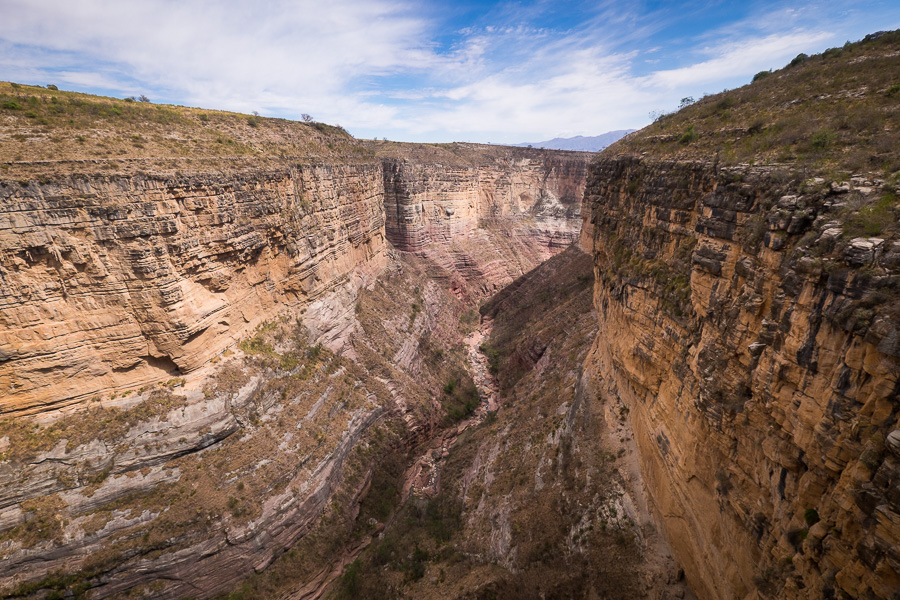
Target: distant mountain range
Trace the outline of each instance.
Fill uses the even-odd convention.
[[[567,138],[555,138],[547,141],[526,143],[512,144],[514,146],[566,150],[593,152],[597,152],[605,148],[626,135],[637,130],[631,129],[608,132],[597,136],[578,136]]]

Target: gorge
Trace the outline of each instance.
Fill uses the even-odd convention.
[[[355,140],[338,127],[144,104],[2,83],[3,109],[0,175],[0,595],[6,598],[589,598],[897,598],[900,574],[900,255],[897,72],[900,36],[888,32],[792,65],[742,88],[707,97],[616,143],[600,155],[473,144],[412,144]],[[479,358],[464,342],[483,334]]]

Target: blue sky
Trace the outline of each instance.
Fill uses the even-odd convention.
[[[895,0],[808,2],[747,1],[665,2],[596,2],[532,0],[519,2],[358,0],[246,2],[231,0],[0,0],[0,79],[122,97],[143,94],[155,101],[295,118],[306,112],[321,121],[345,126],[353,135],[409,141],[468,141],[510,143],[598,133],[647,125],[652,111],[672,110],[685,95],[697,97],[746,84],[759,70],[781,67],[800,52],[811,54],[879,30],[900,29],[900,4]]]

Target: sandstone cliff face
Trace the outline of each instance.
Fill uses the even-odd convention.
[[[583,195],[588,155],[579,153],[527,151],[498,156],[487,154],[478,160],[448,164],[430,164],[394,158],[383,161],[385,188],[385,229],[388,240],[398,249],[415,252],[430,259],[445,272],[436,274],[449,278],[460,293],[482,297],[504,286],[577,240],[580,229],[580,200]]]
[[[415,189],[425,175],[449,198],[471,200],[475,208],[460,228],[446,210],[431,217],[428,226],[446,234],[418,245],[417,256],[392,251],[385,232],[385,177],[396,161],[376,158],[355,164],[238,165],[220,173],[202,169],[186,174],[151,175],[119,172],[110,176],[49,172],[30,182],[0,182],[0,400],[0,591],[13,597],[41,597],[47,593],[89,594],[98,598],[141,593],[160,598],[210,597],[227,592],[250,573],[262,570],[287,549],[306,543],[294,580],[306,583],[322,576],[350,536],[360,498],[387,442],[409,445],[439,427],[445,414],[435,396],[451,377],[460,381],[466,371],[459,343],[473,313],[468,290],[495,287],[563,248],[555,242],[577,228],[577,194],[583,187],[585,157],[575,158],[571,172],[533,160],[494,166],[491,173],[408,162],[402,177],[392,177],[389,189]],[[454,267],[452,291],[447,270],[428,256],[443,257],[447,247],[467,250],[463,268]],[[495,215],[483,201],[484,189],[504,189]]]
[[[534,156],[472,168],[387,160],[360,165],[300,166],[281,170],[248,171],[229,176],[209,174],[168,178],[145,176],[98,177],[70,175],[56,181],[6,182],[0,189],[0,299],[0,389],[6,389],[0,413],[29,414],[60,407],[113,390],[127,390],[193,371],[286,307],[302,307],[350,276],[371,280],[384,266],[385,237],[398,248],[426,254],[435,262],[433,275],[449,278],[459,293],[481,295],[506,283],[568,245],[577,235],[579,202],[585,178],[586,155],[544,158],[535,151]]]
[[[714,164],[642,160],[630,156],[608,157],[593,165],[585,201],[595,257],[595,304],[599,320],[597,376],[628,406],[647,491],[674,550],[698,596],[706,598],[893,598],[900,587],[900,433],[900,346],[898,340],[900,245],[895,234],[869,239],[847,236],[846,212],[881,197],[880,181],[861,176],[836,184],[773,168],[742,166],[719,170]]]
[[[54,408],[109,390],[125,390],[194,370],[285,307],[312,300],[358,267],[375,273],[385,265],[381,175],[376,165],[297,167],[288,171],[254,172],[225,177],[210,175],[165,180],[151,177],[68,177],[60,181],[24,185],[7,182],[0,188],[0,299],[0,386],[4,391],[0,412],[23,414]]]

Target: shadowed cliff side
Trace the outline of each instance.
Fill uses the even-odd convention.
[[[499,382],[498,410],[448,443],[433,448],[429,479],[437,483],[429,489],[418,491],[390,517],[377,539],[346,568],[328,598],[519,599],[558,598],[691,598],[644,504],[621,403],[598,388],[582,369],[598,331],[592,307],[591,257],[573,246],[516,280],[481,308],[492,333],[482,347]],[[380,489],[400,488],[402,470],[378,478]],[[363,505],[358,527],[373,513]],[[247,598],[260,599],[268,596],[256,590]],[[441,394],[446,399],[454,387],[448,385]]]
[[[383,160],[385,195],[385,230],[387,239],[398,249],[413,252],[430,260],[435,265],[429,275],[446,280],[457,295],[480,299],[488,296],[565,248],[578,238],[581,203],[590,155],[585,153],[522,149],[471,144],[447,144],[428,146],[374,142],[369,144]]]

